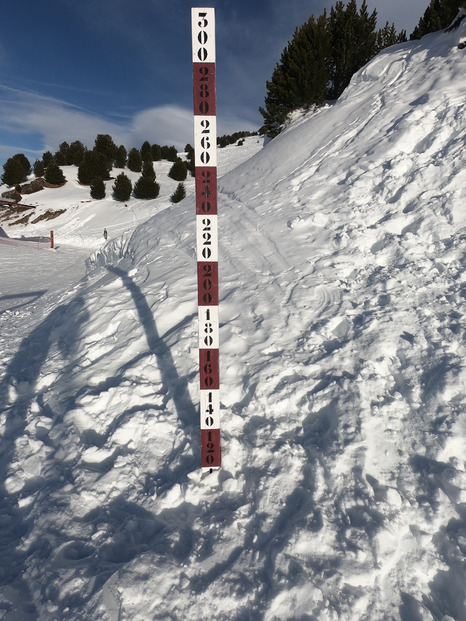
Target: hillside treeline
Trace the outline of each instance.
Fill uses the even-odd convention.
[[[146,140],[140,149],[133,148],[128,151],[123,145],[117,146],[109,134],[97,134],[93,149],[89,149],[80,141],[61,143],[57,152],[46,151],[40,160],[36,160],[32,168],[25,154],[17,154],[7,160],[3,167],[2,183],[12,186],[18,186],[33,172],[36,177],[43,177],[48,184],[58,186],[67,182],[60,166],[78,166],[78,180],[81,184],[90,186],[90,196],[95,199],[103,199],[106,195],[106,187],[104,181],[112,179],[112,168],[119,168],[141,173],[140,178],[133,184],[123,171],[116,177],[113,187],[113,198],[119,201],[127,201],[131,195],[139,199],[154,199],[159,195],[160,189],[152,163],[163,159],[173,162],[168,176],[180,183],[172,198],[173,202],[178,202],[185,194],[183,182],[186,179],[190,165],[190,154],[186,162],[179,157],[177,149],[173,146],[152,145]],[[189,151],[189,145],[185,148]]]
[[[283,51],[270,80],[266,82],[265,106],[259,109],[264,119],[263,131],[272,138],[278,134],[290,113],[299,109],[310,109],[327,101],[336,100],[347,87],[353,75],[384,48],[407,40],[406,31],[397,32],[394,25],[387,22],[383,28],[376,30],[377,11],[369,12],[365,0],[358,10],[356,0],[350,0],[346,5],[341,1],[317,18],[312,15],[307,22],[295,30],[294,36]],[[411,37],[418,38],[449,25],[456,15],[462,0],[432,0]]]
[[[173,163],[167,176],[180,183],[171,198],[174,203],[185,197],[184,181],[189,173],[194,175],[194,149],[188,143],[185,148],[186,159],[181,159],[175,146],[162,146],[145,141],[140,149],[132,148],[128,151],[123,145],[117,146],[109,134],[98,134],[93,148],[89,149],[79,140],[71,143],[63,142],[55,153],[48,151],[32,166],[24,154],[17,154],[8,159],[3,167],[2,183],[12,186],[17,186],[25,181],[33,171],[36,177],[43,177],[48,184],[59,186],[66,182],[61,166],[78,166],[78,182],[90,186],[90,196],[95,199],[103,199],[106,195],[106,187],[104,182],[111,179],[113,168],[128,169],[141,175],[134,185],[124,172],[119,173],[113,186],[113,197],[120,201],[127,201],[131,195],[139,199],[157,199],[160,189],[153,166],[153,162],[165,160]],[[249,136],[251,132],[239,132],[231,136],[222,136],[217,140],[220,147],[236,142],[241,137]]]
[[[410,37],[411,40],[420,38],[427,34],[441,30],[449,26],[455,18],[461,6],[466,6],[465,0],[431,0],[426,10],[420,19],[418,24]]]

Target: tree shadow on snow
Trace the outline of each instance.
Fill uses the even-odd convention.
[[[73,376],[73,349],[79,341],[80,327],[90,319],[82,298],[78,298],[68,304],[57,307],[23,340],[0,383],[0,410],[6,414],[4,432],[0,440],[0,545],[3,553],[0,559],[0,587],[9,585],[23,596],[23,612],[33,619],[36,615],[28,585],[21,577],[34,557],[42,563],[48,577],[34,588],[42,590],[40,597],[58,604],[65,618],[66,605],[75,611],[86,604],[116,570],[147,550],[179,557],[193,536],[190,527],[185,528],[185,537],[173,550],[166,534],[173,532],[178,510],[157,518],[136,504],[118,498],[78,520],[100,533],[105,531],[104,538],[95,543],[88,538],[82,539],[70,538],[68,533],[52,533],[53,545],[45,532],[35,537],[27,550],[23,550],[25,537],[32,531],[36,514],[40,516],[50,500],[52,504],[47,508],[51,515],[59,509],[57,491],[71,481],[73,466],[56,456],[63,433],[68,433],[67,428],[57,434],[58,427],[63,421],[63,413],[72,408],[79,394],[88,391],[89,387],[75,386]],[[173,402],[180,421],[187,435],[197,429],[195,423],[198,416],[187,389],[188,379],[179,377],[170,349],[158,334],[153,315],[141,290],[123,270],[108,266],[109,271],[119,277],[132,296],[148,345],[148,352],[140,352],[136,358],[125,364],[122,370],[153,353],[156,357],[164,389]],[[40,417],[50,417],[54,435],[45,430],[41,433],[35,424],[35,436],[51,449],[35,477],[31,477],[20,491],[12,492],[8,479],[15,456],[16,444],[29,436],[27,427],[31,424],[30,406],[34,403],[40,405]],[[147,474],[142,493],[149,494],[162,491],[196,468],[200,460],[196,452],[180,458],[179,444],[164,462],[168,466],[154,475]],[[60,387],[54,396],[37,385],[45,362],[58,349],[64,364],[53,384]],[[105,445],[115,429],[142,407],[138,407],[123,411],[104,434],[83,434],[80,440],[85,444]],[[52,585],[62,583],[71,567],[85,578],[81,592],[59,597]],[[35,494],[34,501],[20,508],[17,501]],[[108,379],[110,384],[119,385],[121,378]],[[112,462],[99,465],[105,469],[114,467]],[[187,318],[172,330],[175,330],[192,318]],[[0,590],[0,608],[4,605]],[[59,402],[58,408],[53,405],[57,398]]]
[[[165,462],[166,466],[154,475],[146,475],[145,492],[151,494],[156,488],[158,493],[163,492],[195,469],[200,462],[200,448],[195,449],[199,444],[199,440],[194,437],[194,432],[198,430],[198,412],[191,399],[188,389],[188,377],[182,378],[178,372],[170,348],[160,336],[157,329],[152,311],[144,295],[141,290],[124,270],[113,266],[107,266],[107,270],[119,277],[131,295],[137,311],[140,322],[145,332],[149,352],[155,355],[161,375],[161,381],[168,395],[173,401],[177,414],[186,434],[190,438],[194,453],[178,458],[182,449],[178,446],[173,449],[172,455],[167,456]],[[192,319],[194,315],[186,318],[174,327],[166,334],[165,338],[172,332],[180,328],[183,324]],[[174,468],[170,465],[176,459],[178,465]]]
[[[41,297],[48,291],[45,290],[32,291],[34,292],[20,293],[0,296],[0,307],[6,304],[10,301],[12,303],[17,300],[24,300],[20,303],[15,304],[12,306],[8,306],[5,308],[0,308],[0,314],[1,314],[7,311],[11,312],[25,306],[37,301]]]
[[[418,477],[418,493],[416,499],[420,506],[435,512],[440,508],[439,489],[443,492],[444,498],[448,496],[459,517],[450,519],[447,525],[441,527],[433,537],[433,543],[436,548],[438,557],[442,560],[447,569],[439,570],[430,583],[430,594],[423,595],[422,606],[430,610],[435,618],[442,618],[447,615],[459,621],[466,621],[466,569],[464,563],[466,552],[466,503],[462,502],[463,489],[457,482],[463,480],[463,471],[457,472],[450,463],[440,462],[422,455],[414,455],[411,460],[411,464]]]
[[[82,324],[88,320],[88,314],[80,297],[67,304],[62,305],[53,310],[21,343],[20,347],[8,366],[0,384],[0,410],[5,416],[4,430],[0,440],[0,515],[1,519],[0,542],[2,553],[0,559],[0,586],[11,585],[23,593],[27,593],[27,588],[21,577],[24,571],[26,558],[33,553],[38,553],[38,544],[34,544],[29,551],[20,550],[22,540],[32,526],[31,504],[27,503],[26,508],[20,508],[18,501],[23,497],[28,497],[44,485],[39,471],[36,477],[31,477],[20,491],[9,491],[8,479],[14,460],[17,442],[27,435],[28,413],[33,402],[42,398],[37,386],[41,370],[52,346],[57,345],[64,360],[70,359],[72,345],[76,340]],[[55,330],[67,317],[67,329],[65,337]],[[33,613],[33,605],[25,601],[23,605],[23,614]]]
[[[145,332],[149,350],[156,356],[162,378],[162,382],[173,400],[179,419],[185,427],[195,424],[197,416],[197,412],[189,395],[186,378],[180,378],[173,359],[170,349],[159,335],[152,312],[143,293],[130,277],[122,269],[107,265],[108,270],[119,277],[132,296],[141,324]]]

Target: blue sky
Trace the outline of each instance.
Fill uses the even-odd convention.
[[[6,2],[2,9],[2,28],[0,32],[0,164],[16,153],[25,153],[33,163],[46,150],[56,151],[61,142],[79,140],[91,148],[98,133],[109,133],[117,144],[140,147],[144,141],[181,147],[193,141],[192,119],[191,6],[214,6],[216,11],[218,134],[229,134],[236,131],[258,129],[263,121],[257,109],[264,103],[265,85],[296,27],[334,5],[337,0],[219,0],[195,3],[182,0],[19,0]],[[378,9],[379,26],[393,21],[398,31],[404,28],[410,35],[430,1],[423,0],[367,0],[369,10]]]

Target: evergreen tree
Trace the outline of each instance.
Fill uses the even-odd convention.
[[[115,200],[123,202],[129,200],[132,190],[132,184],[129,178],[124,173],[120,173],[116,178],[115,182],[113,186],[113,195]]]
[[[21,164],[24,170],[26,176],[30,175],[32,171],[32,168],[30,163],[28,159],[23,153],[19,153],[14,156],[14,158],[18,160]]]
[[[264,125],[261,131],[272,137],[278,134],[290,112],[296,109],[321,105],[325,100],[338,98],[349,83],[353,74],[363,66],[379,51],[385,47],[406,39],[406,32],[396,34],[394,27],[387,26],[379,32],[375,30],[377,18],[377,12],[368,13],[366,0],[358,11],[356,0],[350,0],[346,6],[339,0],[327,18],[326,12],[316,20],[313,16],[302,26],[296,30],[293,38],[284,50],[270,80],[266,84],[267,91],[264,108],[259,109],[264,118]],[[436,0],[435,1],[452,2],[455,0]]]
[[[126,167],[127,159],[127,152],[126,148],[122,145],[121,144],[119,148],[118,146],[117,154],[114,163],[115,167],[120,168],[124,168]]]
[[[68,164],[71,165],[79,166],[81,163],[87,150],[81,141],[78,140],[71,143],[69,147],[68,154]]]
[[[378,52],[386,48],[399,43],[405,42],[407,39],[406,35],[406,31],[401,31],[401,33],[397,34],[395,26],[392,22],[391,26],[387,21],[386,25],[377,32],[376,47],[376,51]]]
[[[61,169],[55,162],[51,162],[47,167],[45,173],[45,178],[44,176],[46,182],[52,185],[62,185],[67,181]]]
[[[113,140],[111,136],[107,134],[98,134],[95,140],[94,152],[95,151],[103,155],[106,158],[110,171],[117,156],[118,149]]]
[[[239,140],[244,138],[252,135],[257,135],[257,132],[252,133],[249,131],[240,131],[234,133],[230,135],[224,135],[217,139],[217,144],[222,147],[233,144],[238,143],[239,146]],[[245,143],[242,139],[241,144]]]
[[[195,177],[195,162],[194,158],[187,161],[187,170],[191,176]]]
[[[2,177],[2,183],[12,186],[23,182],[31,172],[31,166],[29,161],[24,154],[17,154],[7,160],[3,166],[4,170]]]
[[[156,176],[156,174],[154,170],[152,161],[144,161],[142,168],[142,175],[146,177],[148,177],[154,180],[155,180]]]
[[[293,110],[299,108],[306,108],[323,103],[327,96],[327,88],[329,77],[327,62],[330,51],[330,41],[325,12],[317,21],[312,15],[305,24],[296,30],[294,36],[282,53],[280,61],[275,68],[271,80],[266,82],[267,94],[265,101],[265,108],[259,108],[264,118],[264,124],[270,137],[278,134],[289,113]]]
[[[55,162],[59,165],[68,165],[72,162],[69,161],[69,153],[70,147],[68,143],[65,141],[59,145],[59,151],[55,155]]]
[[[104,180],[100,177],[96,177],[92,179],[90,186],[90,193],[91,197],[97,200],[100,200],[106,197],[106,190]]]
[[[178,153],[176,148],[173,146],[162,146],[161,149],[161,158],[170,161],[175,162],[178,157]]]
[[[429,5],[414,31],[410,36],[410,40],[422,38],[425,35],[448,27],[455,18],[461,5],[463,4],[462,0],[431,0]]]
[[[153,144],[151,148],[152,154],[152,161],[159,161],[162,159],[161,148],[158,144]]]
[[[175,191],[171,196],[171,200],[173,203],[177,203],[184,199],[186,195],[185,187],[183,183],[179,183]]]
[[[47,167],[53,160],[53,156],[51,152],[49,151],[48,151],[44,153],[42,159],[44,166]]]
[[[139,178],[135,184],[133,193],[136,198],[141,199],[154,199],[158,197],[160,190],[159,184],[155,181],[155,177],[145,176],[144,175]]]
[[[103,179],[109,179],[110,175],[111,165],[103,154],[94,150],[92,151],[87,151],[84,155],[83,159],[78,169],[78,179],[81,184],[89,186],[93,178],[100,177]]]
[[[38,177],[43,177],[45,170],[45,168],[42,161],[40,160],[36,160],[33,167],[33,171],[35,176]]]
[[[194,149],[190,144],[186,144],[185,151],[187,155],[187,169],[192,176],[195,176],[195,154]]]
[[[58,165],[61,166],[67,165],[66,164],[66,160],[64,155],[61,151],[57,151],[54,156],[53,158],[53,162]]]
[[[142,146],[140,151],[141,155],[142,161],[147,162],[151,162],[153,161],[152,148],[149,142],[145,141]]]
[[[377,36],[375,29],[378,13],[374,10],[370,16],[367,10],[366,0],[363,1],[359,14],[357,10],[356,0],[350,0],[346,8],[341,0],[331,10],[328,25],[332,44],[329,62],[329,74],[331,85],[329,92],[330,99],[337,99],[348,85],[354,73],[363,66],[375,55]]]
[[[194,148],[188,142],[185,147],[185,152],[187,156],[188,160],[193,159],[194,159]]]
[[[179,158],[173,163],[173,164],[169,171],[168,176],[174,180],[179,181],[185,181],[187,174],[187,164]]]
[[[142,159],[140,151],[135,148],[131,148],[128,155],[127,165],[129,169],[133,172],[141,172],[142,164]]]

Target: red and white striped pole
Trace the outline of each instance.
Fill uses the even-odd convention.
[[[215,31],[215,8],[192,8],[192,33],[194,125],[197,253],[199,330],[201,466],[205,469],[219,468],[221,464],[220,437],[219,358],[218,265],[218,240],[217,217],[216,98]]]

